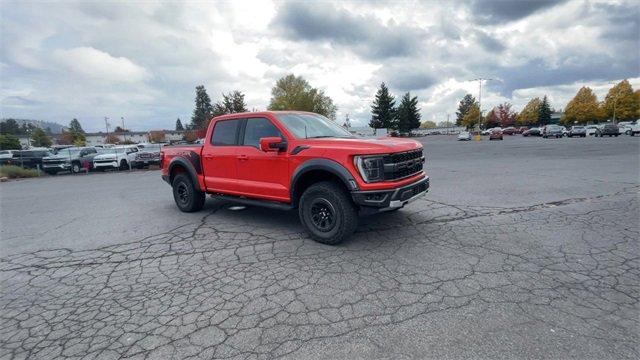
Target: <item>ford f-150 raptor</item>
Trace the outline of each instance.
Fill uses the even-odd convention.
[[[207,194],[239,204],[262,206],[284,210],[297,209],[302,224],[314,240],[327,244],[337,244],[356,231],[358,215],[396,210],[427,192],[429,188],[429,178],[423,168],[425,160],[422,145],[415,140],[400,138],[361,139],[319,114],[294,111],[277,111],[231,114],[214,118],[210,122],[203,145],[163,146],[160,157],[162,178],[172,186],[174,199],[180,211],[193,212],[202,209]]]

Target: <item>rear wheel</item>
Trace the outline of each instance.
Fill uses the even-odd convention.
[[[202,209],[206,198],[205,193],[197,190],[194,185],[190,177],[187,174],[181,173],[176,175],[172,183],[174,199],[179,209],[184,212],[195,212]]]
[[[337,184],[332,182],[319,182],[309,187],[303,194],[300,201],[299,212],[300,221],[312,238],[316,241],[324,244],[335,245],[340,243],[354,232],[357,226],[358,220],[357,210],[346,190]]]

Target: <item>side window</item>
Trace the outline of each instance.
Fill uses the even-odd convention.
[[[225,146],[236,145],[236,134],[238,125],[242,120],[224,120],[216,122],[213,131],[212,142],[211,140],[212,145],[221,146]]]
[[[249,118],[247,121],[244,133],[244,138],[242,144],[246,146],[253,146],[259,148],[259,144],[260,138],[267,137],[283,137],[278,130],[268,119],[264,118]]]

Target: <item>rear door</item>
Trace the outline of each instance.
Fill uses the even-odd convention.
[[[214,125],[211,138],[206,140],[210,143],[203,146],[202,155],[202,161],[204,168],[204,178],[207,191],[210,191],[233,194],[238,194],[236,171],[236,159],[238,148],[238,140],[240,128],[243,119],[231,119],[229,120],[218,120]]]
[[[278,129],[269,119],[262,117],[248,118],[243,125],[240,137],[240,145],[237,155],[237,169],[238,187],[241,192],[249,196],[272,200],[289,201],[288,156],[288,151],[273,151],[265,152],[260,149],[260,138],[267,137],[280,137],[285,141],[287,140]]]

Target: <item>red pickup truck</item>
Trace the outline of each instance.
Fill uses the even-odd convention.
[[[207,193],[218,198],[241,204],[261,206],[283,210],[298,209],[300,221],[313,239],[324,244],[337,244],[355,231],[359,214],[368,214],[399,209],[409,202],[426,193],[429,188],[429,178],[423,169],[425,159],[421,144],[415,140],[399,138],[365,139],[358,138],[325,117],[313,113],[293,111],[275,111],[224,115],[211,120],[203,145],[162,147],[161,155],[162,178],[172,186],[174,199],[180,211],[193,212],[202,209]]]

